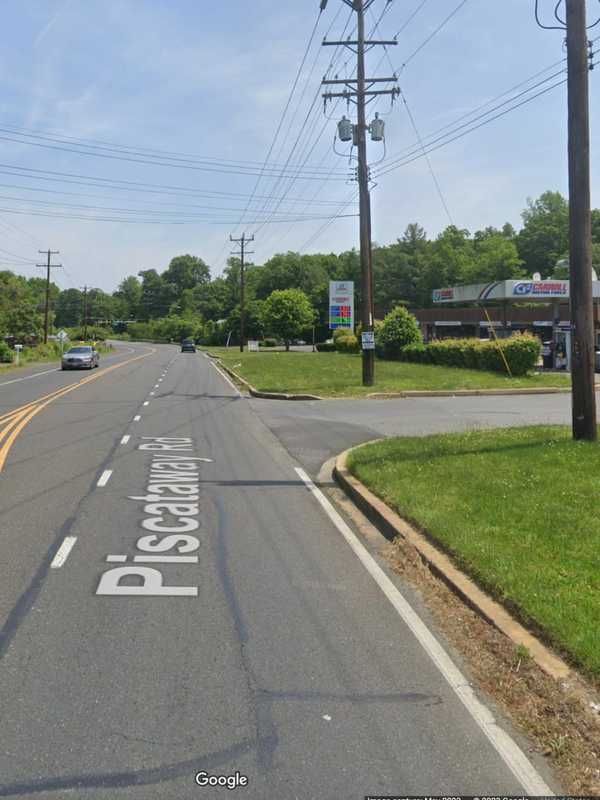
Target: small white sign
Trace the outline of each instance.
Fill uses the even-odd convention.
[[[375,350],[375,333],[372,331],[367,331],[362,333],[362,350]]]
[[[248,351],[251,352],[259,352],[259,342],[255,340],[248,340]]]
[[[60,341],[65,341],[69,338],[67,333],[63,330],[61,330],[57,335],[57,339]]]

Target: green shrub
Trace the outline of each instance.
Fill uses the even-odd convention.
[[[333,333],[333,342],[337,347],[338,342],[344,338],[350,336],[354,336],[354,332],[352,328],[336,328]]]
[[[396,306],[385,318],[382,324],[376,327],[376,349],[381,357],[389,359],[400,358],[403,349],[410,345],[422,343],[422,335],[416,318],[401,306]]]
[[[339,337],[335,345],[338,351],[342,353],[358,353],[360,349],[359,339],[353,334]]]
[[[12,363],[14,356],[12,349],[5,342],[0,340],[0,363]]]
[[[276,339],[272,338],[267,338],[262,341],[259,344],[260,347],[268,348],[272,348],[277,346],[278,345],[278,341]]]
[[[538,338],[530,335],[516,335],[508,339],[500,340],[498,344],[494,340],[482,341],[475,339],[449,339],[432,342],[428,345],[413,345],[403,348],[401,359],[418,363],[429,363],[446,366],[501,372],[506,374],[506,367],[499,349],[501,347],[512,374],[516,376],[525,375],[534,369],[540,357],[541,344]]]
[[[335,343],[325,342],[316,345],[317,352],[321,353],[326,352],[335,352],[337,348],[336,347]]]

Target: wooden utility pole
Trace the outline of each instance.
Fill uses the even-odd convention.
[[[37,267],[46,269],[47,271],[46,279],[45,300],[44,325],[44,344],[47,344],[48,339],[49,319],[50,284],[51,269],[63,267],[61,264],[55,265],[51,264],[51,256],[60,252],[61,251],[52,251],[49,249],[46,251],[39,250],[38,253],[47,255],[47,264],[38,264]]]
[[[245,292],[245,257],[252,252],[246,250],[246,244],[254,241],[254,236],[247,238],[244,232],[240,238],[233,238],[230,234],[230,241],[240,245],[240,251],[232,254],[240,258],[240,352],[244,353],[244,346],[246,325]]]
[[[573,438],[591,441],[597,440],[597,429],[595,389],[593,298],[592,283],[590,161],[588,36],[586,26],[586,0],[566,0],[568,75],[570,254],[571,337],[572,409]]]
[[[87,285],[82,288],[83,296],[83,319],[84,337],[84,341],[87,341],[87,333],[88,311],[88,289]]]
[[[357,178],[359,189],[361,278],[362,292],[362,306],[361,315],[363,332],[374,332],[374,322],[371,225],[370,178],[367,151],[367,134],[369,127],[366,121],[366,106],[374,97],[388,95],[395,97],[399,92],[398,88],[386,90],[371,90],[375,83],[397,82],[397,75],[386,78],[366,78],[365,53],[367,47],[397,45],[397,41],[365,41],[365,13],[375,0],[342,0],[357,13],[357,41],[323,41],[324,46],[345,46],[357,54],[356,79],[344,79],[324,80],[322,85],[344,84],[349,88],[339,93],[329,92],[323,95],[326,102],[334,98],[342,98],[349,102],[355,102],[357,109],[357,124],[355,128],[355,143],[357,147],[358,159]],[[362,348],[362,381],[364,386],[372,386],[374,382],[375,351]]]

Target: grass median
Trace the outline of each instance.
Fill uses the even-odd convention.
[[[227,365],[260,391],[271,392],[312,394],[324,397],[361,397],[373,392],[390,393],[412,390],[435,391],[514,389],[553,387],[565,388],[570,385],[569,376],[556,374],[538,374],[517,378],[510,378],[499,373],[392,361],[376,361],[376,384],[372,387],[362,387],[361,356],[341,353],[271,352],[251,353],[225,348],[207,348]]]
[[[518,612],[524,622],[540,632],[596,680],[600,680],[600,445],[572,441],[569,429],[558,427],[530,427],[502,430],[386,440],[354,450],[349,459],[350,471],[401,515],[417,524],[454,556],[457,563],[499,599]]]

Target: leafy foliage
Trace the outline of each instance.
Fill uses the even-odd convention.
[[[269,333],[285,341],[287,350],[292,339],[299,337],[312,326],[314,318],[314,310],[306,294],[298,289],[274,290],[263,304],[262,319],[265,330]]]
[[[425,345],[417,343],[403,348],[401,355],[403,360],[421,363],[502,372],[506,373],[506,367],[497,343],[493,341],[483,341],[476,339],[447,339]],[[541,344],[538,338],[528,335],[516,335],[499,343],[513,375],[523,376],[534,369],[540,357]]]
[[[422,336],[416,318],[402,306],[398,306],[387,315],[381,325],[376,328],[376,344],[379,354],[386,358],[399,358],[404,347],[422,342]]]

